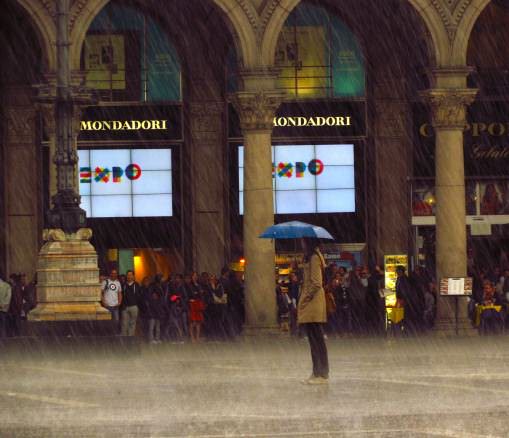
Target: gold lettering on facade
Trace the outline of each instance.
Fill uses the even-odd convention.
[[[115,120],[111,121],[81,121],[80,126],[80,131],[114,131],[129,130],[133,131],[142,130],[167,130],[167,120],[128,120],[124,121]]]
[[[471,123],[467,123],[464,128],[464,132],[470,132],[472,137],[479,137],[482,135],[487,133],[489,136],[496,137],[500,137],[505,135],[509,135],[509,122],[473,122]],[[423,137],[429,137],[433,136],[433,129],[430,123],[422,123],[419,128],[419,134]]]
[[[474,159],[479,159],[500,158],[509,158],[509,148],[497,146],[483,147],[480,145],[473,145],[471,157]]]
[[[299,127],[312,127],[335,126],[352,126],[352,120],[351,116],[318,116],[314,117],[294,116],[281,117],[277,116],[273,120],[273,127],[280,127],[292,126]]]

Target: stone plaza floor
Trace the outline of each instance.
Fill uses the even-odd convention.
[[[139,349],[86,347],[69,343],[39,348],[30,347],[0,348],[0,437],[332,437],[509,437],[509,336],[452,339],[422,338],[353,338],[328,340],[331,373],[329,385],[323,386],[304,385],[299,382],[310,374],[310,356],[307,342],[288,338],[247,338],[229,343],[221,343],[141,345]]]

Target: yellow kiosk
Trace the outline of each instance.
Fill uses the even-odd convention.
[[[408,255],[384,255],[384,262],[385,284],[385,293],[384,293],[386,312],[386,329],[392,328],[393,326],[402,322],[404,318],[404,307],[399,307],[396,298],[396,282],[397,278],[396,269],[397,266],[403,266],[407,272],[408,268]]]

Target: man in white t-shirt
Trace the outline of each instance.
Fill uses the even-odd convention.
[[[101,286],[102,292],[102,299],[101,299],[103,307],[109,310],[112,316],[112,320],[119,321],[119,307],[121,303],[122,299],[122,290],[120,281],[118,279],[118,273],[116,269],[112,269],[109,278],[103,281]]]

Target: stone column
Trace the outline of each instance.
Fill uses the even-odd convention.
[[[441,278],[452,277],[465,277],[467,273],[465,187],[463,144],[463,131],[466,121],[466,107],[474,100],[477,90],[465,88],[436,88],[424,93],[432,108],[432,122],[436,133],[435,162],[436,174],[435,181],[436,201],[436,251],[437,283]],[[455,330],[455,299],[450,297],[442,297],[438,296],[438,311],[436,325],[436,331],[441,334],[453,334]],[[461,297],[458,301],[459,334],[467,334],[473,332],[467,316],[467,298]]]
[[[233,99],[239,116],[244,139],[244,207],[243,228],[245,268],[245,294],[246,328],[250,331],[258,332],[277,327],[277,318],[275,288],[275,248],[272,240],[258,238],[264,229],[274,223],[272,174],[271,137],[275,112],[281,101],[281,93],[262,91],[238,92]]]
[[[370,248],[371,260],[383,264],[383,256],[390,254],[408,254],[408,231],[409,227],[408,218],[410,209],[409,204],[407,177],[410,173],[409,164],[410,137],[407,132],[408,116],[411,112],[408,105],[405,101],[385,98],[377,98],[375,105],[376,114],[374,143],[373,148],[367,147],[367,176],[369,183],[367,194],[367,210],[368,224],[367,237]]]
[[[6,270],[5,275],[18,272],[25,272],[30,279],[35,272],[39,242],[39,233],[42,227],[42,216],[40,198],[40,153],[36,137],[36,115],[31,98],[31,88],[24,86],[14,86],[6,89],[2,100],[5,118],[2,158],[2,171],[4,175],[5,195],[3,208],[5,228],[0,231],[5,242],[5,265],[1,267]]]
[[[191,141],[192,145],[192,164],[191,181],[193,193],[193,255],[194,267],[199,271],[218,273],[227,261],[228,246],[226,244],[226,219],[228,211],[225,201],[226,169],[224,133],[224,102],[204,101],[199,102],[195,101],[189,104]]]

